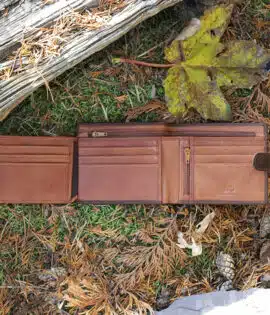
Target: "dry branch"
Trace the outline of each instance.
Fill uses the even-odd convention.
[[[85,59],[94,53],[102,49],[119,38],[145,19],[156,14],[162,10],[175,4],[182,0],[134,0],[128,2],[126,7],[115,14],[94,30],[83,28],[61,41],[61,49],[54,54],[44,56],[40,54],[39,60],[27,65],[26,60],[26,66],[21,73],[17,74],[12,72],[13,76],[7,79],[0,81],[0,120],[3,120],[10,112],[14,108],[26,97],[34,91],[40,86],[47,83]],[[67,1],[59,1],[47,6],[41,6],[41,0],[31,1],[33,5],[32,9],[37,8],[33,12],[32,22],[35,21],[29,29],[23,23],[30,22],[26,16],[29,12],[21,11],[20,3],[11,10],[7,17],[2,16],[0,19],[0,61],[2,51],[2,59],[5,52],[10,49],[16,44],[21,44],[31,36],[33,41],[40,32],[40,27],[43,27],[50,22],[58,23],[61,18],[63,10],[56,10],[56,6]],[[74,13],[74,8],[85,8],[96,1],[69,0],[69,5],[74,4],[70,13]],[[0,72],[7,64],[7,58],[0,65]],[[18,61],[16,56],[13,51],[14,67]],[[20,23],[14,23],[21,18],[21,30],[17,27]],[[9,31],[9,38],[4,35]],[[24,34],[22,39],[22,28]],[[28,0],[24,2],[30,4]],[[54,6],[54,10],[50,9]],[[12,28],[16,25],[15,29]]]

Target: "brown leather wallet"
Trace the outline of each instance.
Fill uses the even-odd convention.
[[[267,130],[265,126],[260,124],[212,124],[173,126],[161,124],[86,124],[79,127],[78,141],[79,151],[79,180],[78,197],[80,201],[88,201],[92,203],[165,203],[175,204],[180,203],[190,204],[199,203],[208,203],[221,204],[226,203],[239,204],[266,203],[268,199],[268,183],[267,172],[257,170],[253,162],[257,153],[267,153]]]
[[[267,152],[267,127],[261,124],[209,124],[176,126],[160,123],[136,124],[84,124],[79,126],[78,138],[54,137],[22,137],[0,136],[0,203],[69,203],[78,195],[77,201],[103,204],[108,203],[143,203],[172,204],[183,203],[187,204],[204,203],[259,204],[268,202],[268,173],[270,162],[270,156]]]

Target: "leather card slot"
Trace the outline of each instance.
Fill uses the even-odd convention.
[[[162,158],[161,156],[162,164],[162,203],[172,203],[176,204],[179,200],[180,180],[182,177],[180,171],[180,161],[183,162],[180,158],[179,150],[180,146],[179,139],[177,138],[172,138],[172,139],[163,137],[162,140]]]
[[[5,154],[28,154],[26,155],[35,154],[39,154],[50,155],[48,154],[55,155],[68,155],[69,153],[69,147],[65,146],[48,146],[24,145],[26,146],[20,145],[0,145],[0,155]]]
[[[49,163],[47,164],[56,163],[68,163],[71,161],[71,157],[67,155],[41,155],[37,154],[33,155],[21,154],[8,154],[1,154],[0,157],[0,163],[28,163]]]
[[[194,159],[196,164],[203,163],[223,163],[221,164],[231,163],[235,164],[240,163],[246,163],[250,165],[252,165],[248,163],[252,163],[254,156],[255,155],[196,155]]]
[[[48,203],[54,202],[61,203],[66,203],[70,197],[70,180],[69,165],[65,164],[60,165],[58,164],[46,164],[42,165],[29,163],[15,164],[0,164],[0,170],[1,178],[5,180],[0,182],[0,203]]]
[[[79,138],[79,176],[78,199],[84,201],[96,201],[100,202],[108,200],[118,202],[141,201],[161,201],[161,177],[160,154],[160,138],[149,138],[139,139],[131,138],[103,139]]]
[[[156,155],[158,152],[158,147],[154,146],[152,147],[115,147],[111,148],[105,147],[82,147],[80,150],[80,156],[118,156],[143,155]]]
[[[250,163],[247,164],[243,163],[200,163],[195,163],[194,170],[194,181],[196,184],[194,187],[194,201],[210,201],[212,202],[227,201],[231,203],[236,202],[264,202],[265,198],[265,174],[256,170],[251,167]],[[261,186],[261,190],[257,188]]]
[[[68,137],[45,137],[39,136],[41,137],[35,136],[1,136],[0,139],[0,145],[5,146],[27,146],[50,147],[58,146],[63,147],[68,147],[74,142],[74,138]]]
[[[109,201],[107,200],[118,202],[138,201],[161,202],[161,184],[160,180],[161,176],[161,170],[159,165],[126,165],[122,164],[120,165],[81,165],[79,169],[79,200],[94,201]]]
[[[150,137],[152,138],[140,138],[142,139],[134,138],[104,138],[94,139],[84,138],[80,138],[79,143],[80,141],[80,149],[84,147],[90,148],[98,147],[96,148],[105,147],[111,148],[120,147],[132,147],[130,148],[137,147],[157,147],[159,138],[154,138]]]
[[[159,163],[159,156],[155,155],[139,155],[129,156],[127,155],[123,156],[123,155],[115,156],[111,155],[113,156],[80,156],[79,159],[79,164],[109,164],[155,164]]]
[[[259,146],[229,146],[226,145],[222,146],[215,147],[211,146],[204,146],[198,147],[198,146],[194,148],[194,152],[195,156],[204,155],[216,155],[214,156],[223,155],[251,155],[255,154],[264,150],[264,146],[263,145]]]
[[[194,146],[198,147],[200,146],[204,146],[208,147],[213,146],[217,147],[222,146],[260,146],[264,146],[265,142],[265,138],[264,137],[252,138],[243,138],[239,137],[231,138],[222,137],[218,138],[214,138],[210,137],[211,138],[198,137],[194,137]]]

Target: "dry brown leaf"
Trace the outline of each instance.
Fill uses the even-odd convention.
[[[120,96],[116,96],[114,97],[117,102],[122,103],[123,103],[127,100],[128,96],[129,95],[122,95]]]
[[[154,100],[151,100],[144,105],[139,107],[134,108],[130,110],[126,113],[126,122],[136,119],[141,115],[145,113],[147,113],[158,110],[162,112],[167,112],[166,108],[166,104],[157,99],[152,99]]]

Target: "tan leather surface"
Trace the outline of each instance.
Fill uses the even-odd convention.
[[[0,136],[0,203],[67,203],[71,200],[73,156],[73,151],[75,138],[57,137],[28,137],[6,136]]]
[[[256,124],[212,124],[173,126],[162,124],[84,124],[79,127],[79,200],[102,203],[203,203],[263,203],[267,201],[267,174],[255,169],[252,164],[254,156],[259,152],[266,152],[266,131],[264,125]]]

